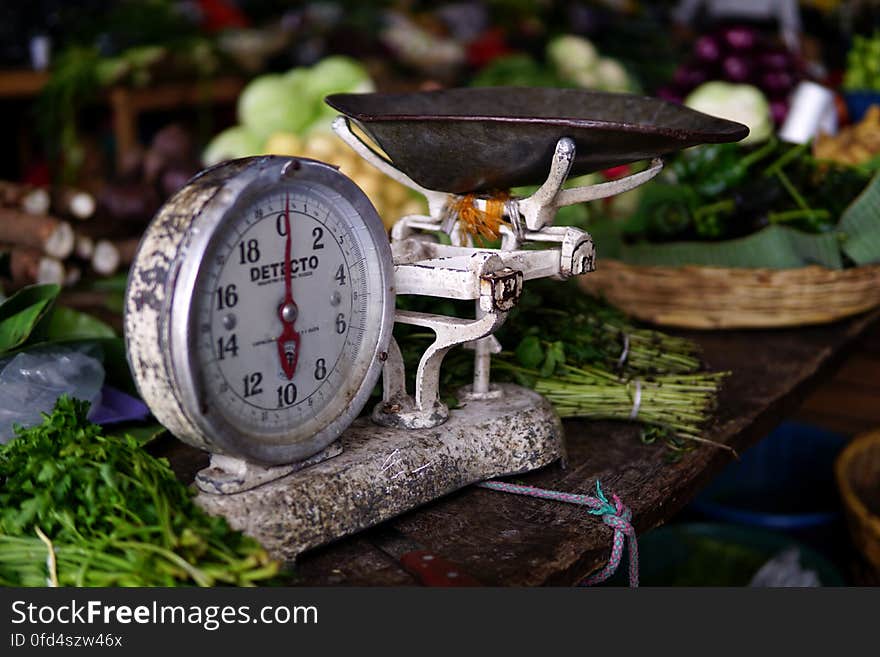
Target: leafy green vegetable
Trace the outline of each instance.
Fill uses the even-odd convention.
[[[375,87],[365,67],[354,59],[340,55],[333,55],[322,59],[309,69],[294,68],[287,76],[295,75],[302,70],[305,77],[305,97],[296,102],[310,102],[315,104],[315,116],[311,122],[304,127],[305,132],[315,129],[329,130],[332,122],[338,112],[323,102],[326,96],[336,93],[363,93],[375,91]]]
[[[662,243],[640,242],[633,244],[622,243],[619,231],[615,231],[611,221],[599,221],[593,233],[595,238],[601,229],[603,253],[629,263],[640,265],[669,266],[693,265],[723,267],[769,268],[784,269],[816,264],[833,269],[843,268],[838,235],[832,233],[812,235],[784,225],[770,225],[744,237],[715,242],[687,240]]]
[[[660,241],[679,234],[690,227],[694,210],[699,203],[699,198],[693,189],[687,185],[658,183],[646,186],[637,210],[625,223],[623,228],[626,234],[642,236]]]
[[[279,567],[253,539],[230,529],[224,519],[210,516],[195,505],[187,488],[177,480],[165,460],[154,458],[141,449],[136,438],[108,436],[85,419],[89,404],[63,396],[41,426],[18,430],[16,438],[0,449],[0,585],[44,586],[47,578],[61,585],[88,586],[154,586],[234,584],[246,585],[272,577]],[[55,569],[46,570],[49,543],[56,562]]]
[[[107,324],[85,313],[61,306],[54,303],[61,289],[56,285],[36,285],[23,288],[0,304],[0,357],[7,357],[24,350],[62,343],[83,345],[90,344],[96,345],[102,355],[108,383],[131,394],[137,393],[127,362],[124,342]]]
[[[524,367],[532,369],[537,369],[545,359],[544,353],[540,340],[537,336],[531,335],[520,341],[515,351],[516,358]]]
[[[509,86],[550,87],[560,87],[573,86],[571,82],[566,82],[554,72],[543,66],[526,54],[514,54],[497,58],[479,72],[471,81],[471,86],[478,87]]]
[[[669,429],[677,438],[700,442],[711,442],[701,437],[701,426],[707,421],[715,407],[717,390],[726,373],[712,373],[659,375],[644,379],[640,378],[626,379],[602,369],[588,366],[580,367],[563,366],[552,380],[546,372],[540,372],[532,387],[549,399],[562,417],[587,417],[597,419],[635,419],[646,424]],[[686,448],[680,443],[669,443],[670,447],[681,445],[679,452]],[[505,370],[509,365],[503,360]]]
[[[80,341],[87,339],[114,338],[116,334],[111,327],[91,315],[55,304],[60,290],[60,286],[53,284],[27,286],[0,303],[0,356],[27,346],[43,345],[49,342]]]
[[[29,286],[21,289],[0,304],[0,355],[21,346],[28,340],[51,309],[60,289],[58,285],[53,284]]]
[[[260,137],[245,126],[232,126],[216,135],[207,146],[202,155],[203,165],[212,166],[222,161],[257,155],[262,152],[262,141]]]
[[[137,443],[143,447],[163,436],[168,433],[167,429],[163,426],[155,422],[127,422],[120,424],[115,424],[110,428],[108,428],[108,436],[112,436],[121,439],[126,436],[135,439]]]
[[[704,113],[739,122],[749,127],[749,133],[742,143],[754,144],[765,141],[773,135],[773,124],[768,100],[759,88],[746,84],[738,84],[717,80],[713,80],[702,84],[689,94],[685,101],[685,105]]]
[[[839,226],[843,233],[844,239],[842,247],[843,251],[858,265],[872,264],[880,262],[880,229],[878,229],[878,217],[880,217],[880,171],[872,179],[870,183],[842,215]]]
[[[56,306],[47,321],[46,330],[46,339],[50,341],[57,341],[80,340],[94,338],[115,338],[115,332],[109,325],[90,315],[73,309],[61,306]]]
[[[525,289],[519,304],[496,335],[507,348],[515,345],[514,354],[519,365],[532,369],[543,369],[550,377],[556,370],[555,366],[573,365],[577,367],[595,365],[607,371],[621,373],[627,376],[635,374],[680,374],[696,372],[700,367],[699,352],[695,344],[685,339],[669,336],[660,332],[637,328],[619,311],[605,303],[583,294],[575,285],[549,281],[531,281]]]
[[[238,99],[237,112],[240,123],[262,143],[274,132],[279,131],[298,133],[313,119],[318,109],[317,104],[308,100],[304,76],[295,77],[278,74],[266,74],[253,79],[244,89]]]
[[[600,216],[589,225],[591,232],[606,230],[613,239],[615,231],[626,243],[616,245],[603,235],[603,251],[634,264],[675,265],[687,264],[738,267],[763,267],[784,268],[815,264],[838,269],[844,267],[844,254],[859,264],[880,256],[874,246],[880,243],[873,209],[869,169],[816,160],[811,156],[807,145],[791,145],[772,140],[756,149],[734,144],[717,144],[694,147],[677,154],[659,177],[643,186],[637,209],[623,225],[622,232],[610,229],[614,217]]]

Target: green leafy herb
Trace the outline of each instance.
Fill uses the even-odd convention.
[[[61,306],[56,306],[48,319],[46,329],[46,340],[51,341],[60,341],[81,340],[97,338],[115,338],[115,332],[109,325],[90,315],[73,309]]]
[[[0,355],[17,348],[24,344],[31,336],[52,308],[60,289],[56,284],[27,286],[0,303]]]
[[[154,458],[142,449],[135,438],[103,435],[101,428],[85,420],[89,404],[63,396],[41,426],[18,430],[16,438],[0,449],[0,585],[44,586],[48,579],[61,585],[102,586],[248,585],[272,577],[279,568],[255,540],[230,529],[224,519],[210,516],[195,505],[187,488],[178,481],[165,460]],[[50,549],[56,565],[46,568]]]
[[[778,224],[809,234],[821,234],[837,230],[838,220],[851,202],[868,184],[871,169],[817,160],[810,154],[808,145],[793,145],[772,140],[757,148],[737,144],[709,144],[687,149],[673,157],[663,174],[643,187],[638,208],[622,229],[628,242],[713,241],[734,239],[753,234],[771,225]]]

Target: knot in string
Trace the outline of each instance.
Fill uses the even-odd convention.
[[[597,480],[596,485],[597,495],[595,504],[597,505],[588,512],[592,515],[601,516],[604,522],[613,528],[618,529],[628,534],[633,531],[630,521],[632,516],[630,509],[624,505],[620,499],[616,494],[612,494],[613,503],[608,500],[602,491],[600,483]]]
[[[602,582],[609,578],[616,570],[621,560],[626,542],[629,548],[629,581],[631,587],[638,587],[638,549],[636,533],[631,523],[632,514],[630,509],[624,505],[616,494],[612,494],[613,505],[606,497],[603,492],[599,480],[596,484],[597,495],[594,499],[599,503],[589,512],[594,515],[600,515],[604,523],[614,530],[611,556],[605,567],[585,580],[582,584],[588,586],[594,585]]]
[[[580,585],[591,586],[603,582],[616,572],[627,543],[629,548],[629,586],[638,587],[638,549],[636,533],[631,524],[632,512],[622,502],[616,494],[612,494],[612,502],[607,499],[597,479],[596,484],[596,497],[580,494],[575,494],[495,481],[481,482],[476,486],[488,489],[539,498],[559,501],[589,507],[589,514],[602,517],[603,522],[614,531],[611,554],[608,562],[601,570],[584,580]]]

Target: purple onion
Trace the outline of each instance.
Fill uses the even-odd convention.
[[[683,90],[690,90],[700,85],[708,79],[708,74],[705,69],[697,65],[684,64],[677,68],[674,75],[673,82],[676,87]]]
[[[721,47],[717,39],[711,36],[705,35],[697,39],[694,45],[694,55],[700,60],[707,63],[715,63],[721,58]]]
[[[775,99],[770,101],[769,106],[770,111],[773,122],[777,125],[781,125],[784,121],[787,115],[789,108],[788,101],[783,99]]]
[[[659,88],[656,92],[657,97],[667,101],[679,104],[683,104],[684,97],[671,87],[667,86]]]
[[[757,39],[757,34],[752,28],[736,26],[727,28],[722,31],[722,37],[727,46],[736,51],[743,51],[750,50],[755,46]]]
[[[758,64],[761,69],[776,71],[787,71],[793,64],[792,58],[788,51],[781,49],[775,49],[758,54]]]
[[[723,73],[726,80],[739,83],[745,82],[750,79],[752,72],[752,67],[748,59],[742,56],[736,55],[729,55],[723,59],[722,64]]]
[[[762,73],[760,87],[770,95],[775,96],[783,96],[788,94],[794,86],[794,77],[786,71],[775,70]]]

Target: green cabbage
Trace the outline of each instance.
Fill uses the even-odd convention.
[[[263,142],[274,132],[283,131],[299,134],[313,119],[317,110],[313,97],[307,88],[307,77],[276,74],[271,74],[257,77],[248,84],[239,96],[237,109],[239,122],[246,127]]]
[[[555,38],[548,43],[546,50],[547,58],[564,77],[571,78],[577,77],[578,71],[591,70],[598,64],[598,54],[594,45],[589,41],[581,37],[573,35],[562,35]]]
[[[311,132],[317,130],[329,130],[333,119],[339,113],[324,103],[324,98],[328,95],[335,93],[362,93],[374,91],[375,87],[365,68],[353,59],[342,56],[331,56],[323,59],[307,71],[305,84],[307,92],[314,100],[316,104],[316,115],[314,119],[306,128],[306,132]]]
[[[750,129],[749,135],[740,143],[751,144],[765,141],[773,135],[773,124],[768,101],[762,92],[756,87],[745,84],[737,84],[720,81],[711,81],[698,86],[684,101],[687,106],[704,113],[744,124]]]
[[[234,126],[223,131],[214,137],[205,149],[202,156],[204,166],[212,166],[222,161],[261,154],[263,141],[244,126]]]
[[[308,72],[306,83],[306,88],[309,94],[319,102],[323,102],[325,96],[334,93],[345,93],[349,92],[358,93],[373,91],[374,86],[365,68],[355,60],[344,56],[331,56],[323,59],[314,65]]]
[[[268,138],[277,132],[300,136],[313,130],[328,129],[337,112],[324,104],[324,97],[332,93],[373,91],[374,86],[365,68],[354,60],[343,56],[334,56],[323,59],[311,68],[299,67],[282,74],[266,74],[253,79],[239,95],[237,109],[240,125],[226,130],[215,137],[203,153],[203,161],[208,166],[224,160],[263,153]]]

